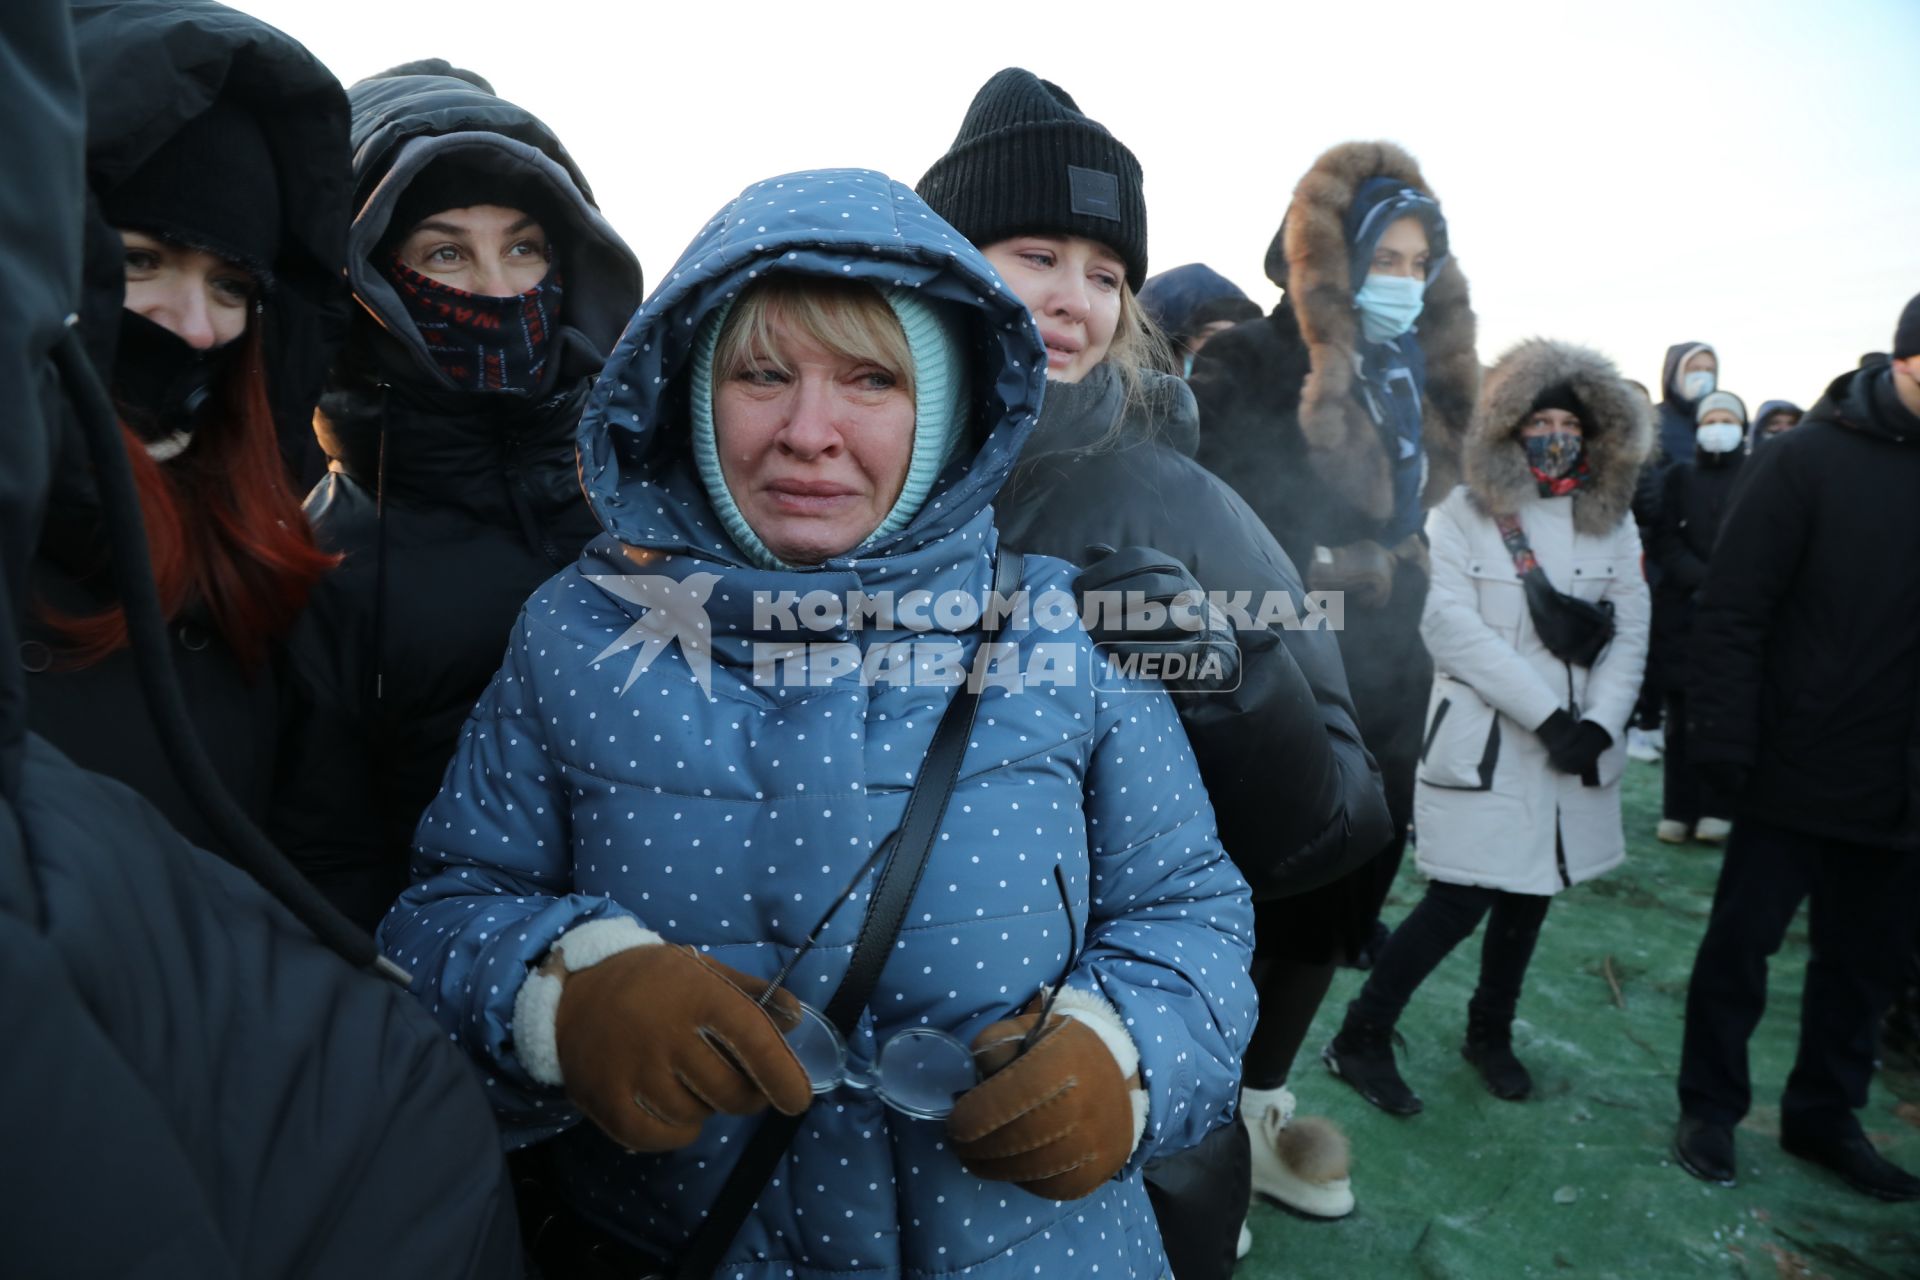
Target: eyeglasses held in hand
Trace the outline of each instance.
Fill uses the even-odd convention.
[[[838,1028],[817,1009],[798,1001],[799,1023],[783,1033],[818,1097],[844,1086],[873,1092],[888,1108],[919,1119],[943,1119],[953,1111],[956,1098],[980,1082],[972,1050],[948,1031],[932,1028],[911,1028],[892,1035],[881,1047],[869,1072],[848,1065],[848,1048]],[[758,1001],[764,1009],[803,958],[810,952],[834,914],[891,846],[891,838],[876,849],[842,893],[831,904],[791,958],[782,966]],[[1079,955],[1078,934],[1062,870],[1056,862],[1052,873],[1068,922],[1070,947],[1061,979],[1046,990],[1038,1022],[1022,1040],[1016,1057],[1029,1049],[1050,1016],[1054,1001]]]

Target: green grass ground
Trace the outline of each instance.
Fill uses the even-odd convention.
[[[1424,1114],[1404,1121],[1377,1111],[1328,1073],[1317,1057],[1365,975],[1342,971],[1290,1082],[1304,1114],[1328,1114],[1352,1137],[1357,1211],[1336,1224],[1302,1221],[1263,1203],[1253,1211],[1254,1252],[1239,1267],[1236,1280],[1345,1280],[1352,1277],[1679,1277],[1920,1277],[1920,1206],[1877,1204],[1778,1149],[1777,1098],[1793,1059],[1807,942],[1803,913],[1773,965],[1769,1011],[1751,1044],[1757,1106],[1737,1133],[1740,1185],[1732,1190],[1704,1185],[1677,1168],[1669,1153],[1686,982],[1708,912],[1720,858],[1717,849],[1657,843],[1659,767],[1634,764],[1624,787],[1629,861],[1610,876],[1563,894],[1549,914],[1522,1001],[1514,1041],[1537,1081],[1534,1099],[1517,1105],[1492,1099],[1458,1051],[1478,962],[1478,934],[1449,958],[1416,995],[1403,1020],[1402,1072],[1427,1103]],[[1877,1078],[1862,1122],[1883,1151],[1909,1168],[1920,1169],[1920,1077],[1886,1070]],[[1385,914],[1394,923],[1418,901],[1423,885],[1409,858]]]

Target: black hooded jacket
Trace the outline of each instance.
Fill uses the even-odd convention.
[[[1687,675],[1687,649],[1693,626],[1694,598],[1704,582],[1717,537],[1740,480],[1746,455],[1739,451],[1716,455],[1697,449],[1694,457],[1670,464],[1661,480],[1661,495],[1647,545],[1647,557],[1659,570],[1653,591],[1654,608],[1648,679],[1660,690],[1683,688]]]
[[[531,114],[453,75],[405,74],[365,80],[351,89],[355,208],[348,273],[361,308],[315,419],[331,470],[308,498],[307,511],[323,544],[347,556],[340,570],[317,590],[293,647],[295,677],[314,714],[294,792],[282,792],[273,831],[292,857],[346,913],[371,928],[403,887],[414,824],[438,788],[466,715],[496,669],[520,604],[600,532],[579,488],[573,437],[591,380],[641,298],[640,266],[593,206],[587,182],[552,132]],[[408,184],[430,163],[449,156],[517,183],[532,181],[548,193],[560,225],[546,226],[566,288],[544,386],[529,395],[457,390],[440,371],[373,255]]]
[[[1256,515],[1225,483],[1192,460],[1198,425],[1191,395],[1179,380],[1155,377],[1150,394],[1166,413],[1125,412],[1121,385],[1103,364],[1079,384],[1050,383],[1038,426],[995,504],[996,522],[1007,545],[1023,551],[1083,561],[1088,545],[1151,546],[1183,563],[1210,594],[1246,593],[1253,613],[1266,592],[1286,592],[1298,616],[1307,617],[1299,574]],[[1242,683],[1233,692],[1177,692],[1173,694],[1219,821],[1223,843],[1260,898],[1288,897],[1331,881],[1377,853],[1388,837],[1387,811],[1377,770],[1360,740],[1336,638],[1329,629],[1291,630],[1276,627],[1239,633]]]
[[[86,175],[92,192],[108,191],[136,170],[183,125],[217,100],[240,104],[258,118],[276,158],[281,189],[282,249],[262,316],[265,377],[286,454],[294,423],[309,441],[313,403],[347,314],[348,296],[339,276],[347,219],[347,103],[337,80],[294,40],[250,17],[206,0],[175,4],[137,0],[126,4],[81,3],[71,6],[87,109]],[[81,670],[60,665],[60,639],[36,620],[18,651],[27,672],[33,727],[84,767],[116,777],[144,795],[189,839],[219,851],[219,839],[181,791],[142,697],[131,653],[124,648]],[[278,657],[253,670],[244,666],[195,601],[188,601],[172,628],[173,652],[201,738],[230,790],[254,818],[265,817],[283,759],[279,743],[294,731]],[[54,478],[32,575],[35,610],[85,617],[117,605],[92,471],[69,439]],[[97,369],[111,369],[124,299],[123,249],[118,237],[96,218],[86,246],[80,329]]]
[[[23,1277],[513,1276],[519,1269],[517,1235],[494,1125],[469,1067],[412,997],[336,956],[250,877],[186,842],[136,791],[78,766],[24,723],[25,675],[0,666],[0,965],[9,993],[0,1004],[0,1088],[13,1105],[0,1155],[0,1272]],[[83,204],[80,94],[67,4],[59,0],[15,0],[0,8],[0,57],[14,101],[0,149],[0,191],[32,191],[32,201],[0,200],[0,415],[0,632],[10,646],[28,609],[27,570],[68,409],[53,356],[78,305]],[[89,71],[101,40],[163,32],[172,51],[215,61],[244,47],[280,51],[284,70],[302,65],[290,40],[214,4],[75,6]]]
[[[1920,420],[1899,403],[1885,356],[1836,379],[1800,425],[1752,455],[1721,532],[1696,607],[1691,658],[1690,750],[1696,762],[1736,765],[1750,771],[1735,813],[1821,838],[1920,851],[1920,608]]]

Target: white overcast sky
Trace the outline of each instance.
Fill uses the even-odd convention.
[[[1153,270],[1205,260],[1267,307],[1278,297],[1261,264],[1293,186],[1316,154],[1339,141],[1384,137],[1410,148],[1443,201],[1480,318],[1483,361],[1524,337],[1540,335],[1593,343],[1654,390],[1666,345],[1698,338],[1721,348],[1724,384],[1749,402],[1783,396],[1807,405],[1865,350],[1885,350],[1900,310],[1920,280],[1920,0],[1470,0],[1124,4],[620,2],[600,0],[237,0],[304,43],[347,83],[404,60],[438,55],[476,70],[555,129],[583,168],[609,218],[640,257],[650,289],[712,212],[753,180],[811,166],[863,166],[912,182],[947,147],[976,88],[998,68],[1018,64],[1060,84],[1136,153],[1145,171]]]

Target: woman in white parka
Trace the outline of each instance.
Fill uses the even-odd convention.
[[[1416,789],[1415,820],[1418,866],[1430,879],[1428,894],[1393,934],[1325,1055],[1330,1067],[1376,1106],[1409,1115],[1422,1107],[1393,1064],[1392,1027],[1415,989],[1490,914],[1463,1052],[1496,1096],[1516,1100],[1529,1096],[1532,1079],[1512,1052],[1510,1028],[1520,989],[1551,895],[1612,869],[1625,858],[1619,794],[1626,727],[1643,677],[1651,604],[1629,501],[1652,435],[1645,403],[1605,357],[1578,346],[1535,339],[1511,349],[1488,374],[1464,450],[1465,482],[1427,516],[1433,578],[1420,629],[1436,665]]]

